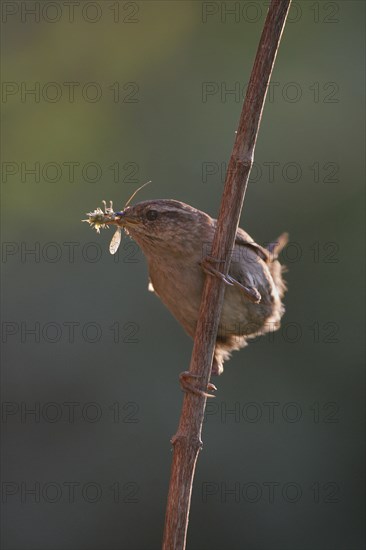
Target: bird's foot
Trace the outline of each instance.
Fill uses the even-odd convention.
[[[228,285],[233,286],[233,282],[231,282],[230,277],[226,276],[217,269],[215,268],[213,264],[224,263],[224,260],[221,260],[214,258],[210,256],[206,256],[200,263],[200,264],[202,268],[205,273],[217,277]]]
[[[214,398],[215,396],[203,390],[198,388],[189,381],[191,379],[197,379],[202,377],[199,375],[193,374],[188,371],[183,371],[185,372],[180,373],[179,378],[181,387],[183,391],[192,393],[196,395],[202,396],[208,398]],[[217,389],[215,385],[211,383],[208,383],[207,388],[208,391],[216,391]]]

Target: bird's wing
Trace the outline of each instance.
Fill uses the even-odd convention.
[[[255,251],[259,256],[263,260],[267,262],[273,262],[278,256],[284,247],[288,244],[289,236],[287,232],[282,233],[276,240],[263,247],[254,242],[252,238],[243,230],[240,228],[238,228],[235,243],[239,245],[248,247]]]
[[[266,248],[258,244],[242,229],[238,227],[230,270],[230,275],[233,282],[238,288],[242,287],[243,292],[250,301],[257,303],[263,301],[263,297],[268,295],[269,290],[268,269],[271,273],[274,260],[277,258],[278,254],[287,243],[287,233],[280,236],[276,242],[272,243]]]
[[[241,290],[248,300],[255,303],[261,302],[262,298],[262,282],[264,265],[269,261],[268,251],[266,251],[252,240],[249,235],[242,230],[238,231],[234,248],[232,253],[229,273],[229,277],[232,284]]]
[[[271,261],[270,252],[268,249],[263,247],[255,242],[242,228],[238,228],[236,236],[235,243],[240,246],[244,246],[256,252],[256,253],[263,261],[267,262]]]
[[[288,237],[287,233],[282,234],[275,242],[271,243],[265,248],[258,244],[243,229],[238,228],[235,240],[235,245],[232,254],[229,272],[225,282],[240,289],[249,301],[256,303],[261,302],[263,294],[267,294],[269,290],[268,271],[269,267],[270,273],[275,264],[273,263],[282,249],[288,242]],[[264,264],[271,264],[267,268]]]

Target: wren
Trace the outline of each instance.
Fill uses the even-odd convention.
[[[192,338],[195,334],[205,274],[220,277],[225,283],[224,301],[218,331],[211,373],[217,375],[223,373],[223,364],[230,356],[230,352],[244,347],[249,339],[279,328],[284,309],[282,299],[286,288],[282,275],[284,269],[278,260],[278,254],[287,243],[288,237],[285,232],[274,242],[265,247],[260,246],[242,228],[237,230],[235,245],[231,253],[231,263],[227,278],[220,271],[220,264],[209,256],[217,221],[204,212],[177,200],[159,199],[140,202],[134,205],[125,207],[123,211],[115,213],[115,223],[120,227],[139,245],[147,260],[150,280],[149,289],[155,292],[161,300]],[[189,386],[181,379],[185,389]]]

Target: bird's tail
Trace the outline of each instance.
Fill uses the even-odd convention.
[[[267,250],[270,252],[272,261],[278,258],[278,256],[283,249],[288,243],[289,239],[289,235],[287,232],[283,232],[277,239],[277,240],[270,243],[266,246]]]

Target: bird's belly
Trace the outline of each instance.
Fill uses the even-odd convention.
[[[273,306],[269,303],[258,303],[260,304],[251,303],[242,293],[238,288],[228,287],[225,290],[225,295],[218,333],[221,337],[233,335],[250,335],[264,330],[266,324],[271,317],[273,312]]]

